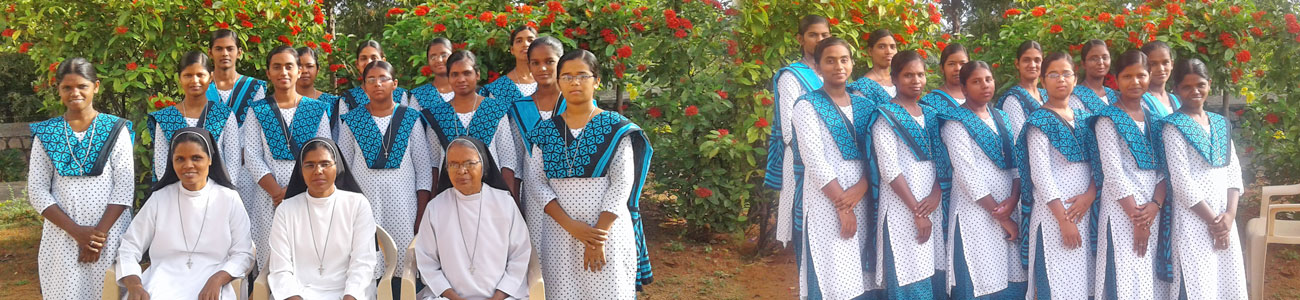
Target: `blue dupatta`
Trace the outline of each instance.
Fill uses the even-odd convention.
[[[409,92],[412,97],[419,104],[421,108],[426,108],[435,106],[439,103],[446,102],[450,99],[444,99],[439,91],[430,82],[412,89]]]
[[[357,107],[340,117],[352,133],[365,159],[366,166],[372,169],[395,169],[400,167],[407,149],[410,135],[415,124],[420,120],[420,116],[408,107],[401,105],[396,105],[387,129],[381,134],[369,110],[364,106]]]
[[[528,95],[523,95],[514,81],[509,78],[509,76],[500,76],[499,78],[480,89],[479,93],[486,97],[491,97],[503,99],[515,99],[525,97]]]
[[[45,121],[29,124],[31,134],[39,140],[57,173],[61,176],[69,177],[74,176],[98,176],[102,174],[105,166],[109,160],[118,136],[124,131],[131,135],[130,139],[134,142],[134,134],[131,130],[132,123],[122,118],[104,113],[100,113],[92,120],[86,136],[82,139],[78,140],[65,119],[60,116]]]
[[[1164,161],[1166,152],[1163,138],[1165,125],[1174,126],[1186,140],[1201,156],[1211,167],[1224,167],[1231,161],[1231,127],[1225,117],[1216,113],[1206,112],[1210,127],[1209,133],[1189,116],[1177,110],[1154,124],[1154,129],[1150,131],[1154,148],[1160,161]],[[1166,194],[1165,202],[1160,211],[1159,233],[1155,261],[1156,278],[1171,283],[1174,277],[1172,251],[1172,206],[1172,192]],[[1168,176],[1167,166],[1161,171]]]
[[[1171,93],[1166,93],[1170,99],[1171,106],[1169,112],[1165,109],[1163,104],[1156,97],[1149,93],[1144,93],[1142,96],[1143,108],[1148,114],[1158,118],[1162,118],[1176,111],[1181,107],[1181,103],[1175,95]]]
[[[454,108],[450,102],[437,103],[432,106],[423,108],[422,114],[425,125],[435,132],[439,139],[440,144],[446,146],[455,138],[468,135],[476,138],[488,145],[492,145],[494,136],[497,132],[500,119],[506,115],[509,105],[505,100],[490,97],[483,99],[473,116],[467,128],[462,124]]]
[[[254,102],[250,106],[261,127],[272,158],[278,160],[294,160],[303,143],[315,137],[320,125],[319,119],[330,111],[325,103],[304,96],[299,102],[298,106],[291,120],[282,116],[274,98],[267,98]]]
[[[1075,125],[1071,126],[1056,112],[1045,109],[1039,109],[1027,116],[1026,124],[1017,140],[1019,171],[1021,179],[1021,197],[1020,209],[1023,219],[1020,225],[1021,236],[1019,240],[1019,250],[1022,267],[1028,268],[1030,249],[1029,227],[1035,201],[1031,166],[1028,160],[1027,135],[1031,127],[1039,129],[1049,140],[1052,147],[1070,162],[1088,162],[1091,170],[1095,165],[1091,151],[1095,148],[1093,134],[1086,121],[1091,116],[1082,109],[1073,109]],[[1095,201],[1089,209],[1091,214],[1088,222],[1096,229],[1098,220],[1100,203]],[[1090,249],[1096,250],[1097,230],[1088,232],[1088,238]],[[1100,186],[1100,172],[1092,170],[1091,175],[1094,185]],[[1053,199],[1042,199],[1049,201]]]
[[[345,91],[332,100],[334,102],[326,102],[330,107],[330,124],[335,125],[339,124],[339,120],[341,111],[340,107],[340,102],[347,107],[349,111],[368,104],[371,101],[362,88],[358,86]],[[408,93],[406,89],[397,86],[392,93],[394,105],[401,105],[403,100],[407,97]]]
[[[771,130],[768,142],[768,154],[764,180],[765,186],[777,190],[782,189],[782,180],[784,152],[788,146],[798,161],[797,148],[793,143],[786,145],[784,141],[784,131],[781,124],[781,106],[778,102],[774,107]],[[795,62],[786,67],[779,69],[773,77],[772,82],[773,93],[776,100],[781,99],[778,80],[785,73],[791,73],[799,83],[805,93],[821,88],[823,83],[814,70],[801,62]],[[799,170],[791,170],[797,172]]]
[[[215,82],[210,83],[209,87],[206,92],[206,96],[210,101],[214,101],[223,105],[231,110],[236,116],[237,123],[242,127],[247,115],[246,112],[252,102],[259,100],[254,98],[259,89],[265,91],[268,82],[262,80],[253,78],[248,76],[240,75],[231,91],[229,101],[222,101]]]
[[[878,109],[872,119],[884,119],[897,137],[906,144],[917,161],[934,161],[937,175],[941,160],[946,160],[946,152],[940,139],[933,137],[940,132],[937,131],[940,110],[925,104],[920,104],[924,115],[925,126],[923,127],[900,105],[890,102],[886,102],[878,105]],[[880,178],[877,173],[872,179],[872,192],[876,201],[873,206],[877,215],[879,208],[878,196],[879,191],[878,187],[886,183],[887,178]],[[941,200],[941,211],[946,212],[949,204],[945,196]],[[943,212],[942,219],[946,225],[947,214]],[[945,184],[936,180],[940,184],[941,190],[945,188]],[[873,164],[875,159],[873,152]],[[873,170],[878,173],[878,169]]]
[[[526,137],[531,132],[541,125],[544,121],[539,113],[540,109],[531,96],[528,97],[518,98],[510,103],[508,113],[509,118],[519,131],[521,136]],[[566,110],[567,105],[563,96],[560,96],[551,110],[553,118],[558,116]],[[528,138],[523,139],[524,152],[531,156],[532,143]]]
[[[1096,115],[1101,110],[1119,100],[1118,92],[1108,87],[1103,87],[1107,96],[1107,101],[1102,101],[1093,90],[1081,84],[1075,86],[1072,95],[1076,96],[1090,113]]]
[[[155,138],[156,141],[170,141],[174,133],[178,130],[183,128],[190,127],[181,113],[175,106],[171,106],[148,114],[146,122],[150,133],[154,132],[154,129],[160,129],[163,134],[162,139]],[[233,111],[229,108],[217,102],[208,101],[200,115],[204,116],[198,119],[196,127],[200,127],[210,132],[214,141],[219,140],[222,134],[229,116]]]
[[[1033,99],[1026,89],[1018,85],[1014,85],[1003,94],[998,100],[998,109],[1005,111],[1006,100],[1011,96],[1015,96],[1020,103],[1023,115],[1027,117],[1041,106],[1042,104]],[[1040,97],[1047,95],[1046,89],[1038,88]]]
[[[893,97],[878,83],[867,77],[863,77],[849,84],[846,87],[850,94],[858,94],[875,103],[880,103],[889,102]]]
[[[936,108],[943,109],[957,108],[961,105],[953,96],[939,89],[935,89],[921,98],[920,103]]]

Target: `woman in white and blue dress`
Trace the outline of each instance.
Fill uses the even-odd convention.
[[[531,27],[521,25],[510,31],[510,53],[514,60],[514,68],[505,73],[497,79],[484,87],[483,92],[488,96],[499,99],[512,100],[523,98],[533,94],[536,90],[538,85],[528,68],[528,50],[531,44],[537,37],[537,30]]]
[[[177,130],[188,127],[202,127],[212,135],[222,155],[221,160],[228,178],[233,180],[244,177],[242,139],[236,117],[232,110],[214,99],[209,99],[206,95],[210,83],[212,70],[210,58],[201,52],[191,51],[183,55],[177,69],[179,74],[179,85],[185,96],[183,101],[174,106],[167,107],[149,114],[147,121],[153,140],[153,178],[156,182],[167,171],[166,167],[170,159],[169,151],[171,146],[167,143]]]
[[[1074,109],[1081,109],[1090,114],[1094,114],[1119,100],[1119,95],[1117,91],[1105,86],[1105,77],[1110,73],[1111,61],[1111,55],[1105,42],[1094,39],[1088,41],[1082,46],[1081,53],[1082,65],[1077,72],[1079,78],[1069,101],[1070,107]]]
[[[813,53],[818,42],[830,36],[828,19],[817,15],[807,15],[801,18],[796,38],[798,42],[802,55],[800,60],[778,70],[773,77],[773,93],[776,103],[771,120],[775,120],[768,141],[768,155],[765,170],[765,186],[779,191],[776,240],[788,245],[793,240],[793,248],[797,257],[802,249],[803,212],[801,200],[796,198],[802,185],[798,183],[802,179],[798,174],[801,170],[794,168],[798,150],[793,143],[794,130],[792,126],[793,104],[797,98],[808,92],[821,88],[823,80],[812,67],[815,63]],[[807,283],[801,281],[801,286]]]
[[[1158,118],[1162,118],[1180,109],[1181,105],[1178,97],[1167,89],[1167,84],[1171,78],[1170,73],[1173,68],[1174,60],[1170,46],[1162,41],[1154,41],[1143,45],[1140,49],[1148,58],[1147,64],[1150,75],[1147,93],[1143,95],[1142,107]]]
[[[1243,190],[1242,173],[1231,137],[1231,126],[1225,117],[1202,110],[1209,93],[1211,82],[1206,65],[1195,58],[1181,61],[1174,65],[1171,79],[1182,106],[1178,111],[1162,119],[1157,130],[1162,154],[1166,161],[1172,195],[1171,209],[1164,209],[1162,213],[1173,213],[1169,239],[1174,241],[1170,250],[1173,282],[1169,298],[1204,299],[1247,299],[1247,294],[1241,244],[1235,221],[1237,204]]]
[[[1046,91],[1038,87],[1040,79],[1040,72],[1044,55],[1041,45],[1037,42],[1030,39],[1021,43],[1017,50],[1015,63],[1018,74],[1018,83],[1010,88],[1002,95],[997,104],[999,109],[1007,113],[1011,121],[1010,126],[1012,132],[1019,134],[1028,116],[1037,109],[1046,101],[1045,97]]]
[[[1084,110],[1069,108],[1068,100],[1075,86],[1073,61],[1069,53],[1051,53],[1042,63],[1041,75],[1046,100],[1039,109],[1029,114],[1017,143],[1021,157],[1019,169],[1022,187],[1020,212],[1023,218],[1020,229],[1021,239],[1018,248],[1022,258],[1016,262],[1027,268],[1029,275],[1029,292],[1025,295],[1025,299],[1087,299],[1092,293],[1091,284],[1095,235],[1091,235],[1095,220],[1093,210],[1099,183],[1094,177],[1091,132],[1085,121],[1089,116]]]
[[[428,68],[433,76],[427,83],[410,89],[408,95],[409,100],[405,102],[408,107],[420,111],[427,107],[432,107],[437,103],[450,101],[455,95],[451,82],[447,75],[446,63],[454,48],[453,42],[444,37],[435,37],[426,46],[426,64],[423,68]]]
[[[270,268],[267,278],[272,298],[296,300],[309,299],[374,299],[376,292],[375,271],[385,269],[377,263],[376,238],[376,224],[370,202],[361,192],[347,162],[334,142],[324,137],[316,137],[305,142],[297,154],[292,176],[287,188],[288,198],[276,210],[270,238]]]
[[[95,110],[91,104],[100,87],[94,67],[87,59],[77,57],[66,60],[57,67],[56,78],[59,98],[66,109],[64,115],[29,125],[33,138],[27,181],[28,200],[34,209],[42,215],[44,222],[38,256],[38,272],[43,296],[52,299],[100,299],[104,273],[115,260],[120,238],[130,222],[134,195],[133,135],[130,121]]]
[[[948,110],[940,115],[939,130],[950,165],[940,168],[950,168],[952,187],[949,202],[948,229],[948,289],[952,299],[1023,298],[1026,277],[1024,271],[1016,261],[1018,253],[1014,243],[1018,236],[1020,180],[1017,168],[1014,141],[1016,134],[1010,131],[1009,119],[1006,114],[989,105],[994,97],[995,83],[989,66],[981,61],[971,61],[961,68],[960,77],[968,100],[960,107]]]
[[[853,299],[879,289],[870,270],[874,261],[874,232],[875,222],[871,215],[869,199],[870,149],[869,120],[876,103],[864,97],[851,95],[845,88],[851,72],[853,59],[851,47],[844,40],[833,37],[820,41],[814,51],[815,67],[825,80],[823,87],[801,96],[793,106],[793,125],[803,168],[804,181],[802,188],[805,227],[802,252],[799,258],[799,275],[806,286],[806,292],[800,292],[811,299]]]
[[[875,265],[880,266],[874,277],[875,285],[883,287],[889,299],[925,299],[946,298],[946,293],[935,294],[935,280],[944,280],[943,276],[936,278],[945,268],[943,228],[942,191],[935,172],[936,147],[941,147],[933,137],[938,109],[919,103],[926,81],[927,74],[924,61],[917,52],[909,50],[895,55],[891,65],[891,76],[898,92],[896,97],[879,105],[874,114],[870,132],[875,162],[879,172],[878,219],[874,236],[866,237],[876,239],[876,248],[866,250],[876,252]]]
[[[946,46],[942,51],[939,60],[943,82],[938,88],[932,91],[921,98],[920,103],[938,109],[945,109],[958,107],[965,102],[965,98],[959,76],[961,67],[969,61],[969,56],[964,46],[958,43],[954,43]]]
[[[537,84],[536,91],[529,96],[514,100],[508,115],[520,137],[519,145],[521,146],[517,165],[522,166],[526,165],[527,150],[533,146],[526,137],[533,131],[556,115],[563,113],[566,108],[565,101],[559,88],[558,77],[558,60],[564,54],[563,45],[554,37],[544,36],[533,41],[528,48],[528,69]],[[526,219],[529,223],[528,229],[532,235],[536,236],[546,232],[542,227],[552,223],[543,211],[543,207],[536,201],[528,201],[522,198],[520,206]],[[540,289],[542,277],[538,252],[533,250],[528,273],[528,280],[533,289]],[[529,195],[522,192],[521,197]]]
[[[566,111],[541,124],[529,136],[532,148],[527,159],[525,182],[529,194],[525,199],[538,202],[547,216],[542,234],[533,236],[536,241],[545,282],[546,298],[563,299],[633,299],[643,285],[650,284],[653,280],[648,251],[642,231],[639,200],[650,162],[652,150],[644,133],[638,126],[617,113],[600,110],[594,103],[595,89],[599,84],[596,56],[584,49],[564,54],[558,62],[560,87],[567,105]]]
[[[240,127],[246,121],[245,114],[252,102],[265,98],[268,82],[239,74],[236,67],[239,61],[243,58],[244,50],[240,43],[237,33],[228,29],[220,29],[212,32],[209,42],[209,55],[213,62],[215,68],[212,72],[211,82],[206,92],[209,100],[218,102],[231,109]],[[242,186],[239,178],[235,178],[237,186]]]
[[[852,93],[860,95],[876,102],[887,102],[896,95],[896,89],[890,77],[891,61],[898,52],[898,45],[892,32],[886,29],[879,29],[870,33],[867,40],[867,53],[872,63],[867,73],[861,78],[847,85],[847,89]]]
[[[328,103],[330,108],[330,126],[335,130],[331,133],[335,140],[341,138],[338,131],[342,126],[340,117],[356,107],[368,104],[372,99],[363,88],[365,77],[359,77],[356,82],[357,86],[340,93],[334,103]],[[353,66],[359,76],[371,62],[386,61],[382,46],[376,41],[370,39],[360,43],[355,51],[356,59]],[[400,104],[406,99],[410,97],[406,89],[399,87],[395,87],[391,90],[393,102]]]
[[[237,289],[230,282],[245,275],[252,269],[254,262],[249,218],[241,200],[224,168],[220,147],[206,129],[190,127],[173,132],[168,147],[169,158],[165,163],[167,172],[151,187],[151,194],[123,236],[117,262],[117,281],[127,288],[127,299],[236,299]],[[140,263],[147,251],[150,261],[149,267],[142,272]]]
[[[297,93],[294,85],[300,76],[297,53],[292,47],[283,46],[274,48],[267,56],[267,76],[274,88],[274,92],[269,98],[257,100],[250,105],[242,132],[245,168],[251,177],[256,179],[256,184],[239,187],[252,224],[253,239],[258,249],[268,249],[268,238],[274,215],[274,208],[285,198],[285,188],[293,171],[295,155],[303,143],[313,137],[329,137],[330,127],[327,121],[328,105]],[[257,251],[258,270],[265,270],[269,251]]]
[[[421,112],[427,131],[422,132],[432,152],[431,165],[441,165],[446,147],[452,139],[462,136],[472,136],[482,141],[490,147],[495,161],[500,163],[501,173],[514,196],[518,198],[518,185],[516,181],[522,160],[518,159],[520,138],[516,137],[518,132],[511,127],[508,115],[512,99],[501,99],[477,94],[480,64],[475,55],[467,50],[462,50],[453,53],[447,60],[447,72],[456,95],[448,101],[436,103],[429,107],[425,107]]]
[[[371,101],[358,107],[340,117],[341,125],[338,144],[346,161],[354,162],[355,167],[351,170],[366,198],[370,199],[375,221],[389,233],[396,245],[408,245],[413,242],[421,211],[432,197],[433,177],[431,173],[429,144],[426,140],[419,113],[403,105],[396,103],[392,92],[398,85],[392,65],[384,61],[376,61],[366,66],[362,73],[365,82],[363,86]],[[383,266],[393,259],[397,262],[397,274],[404,271],[406,247],[398,246],[397,257],[385,257],[380,253],[379,265]],[[374,278],[379,278],[384,268],[376,268]]]
[[[1154,299],[1158,298],[1153,258],[1158,237],[1153,234],[1160,208],[1164,203],[1167,185],[1160,169],[1160,160],[1149,138],[1148,127],[1157,120],[1141,107],[1142,95],[1146,94],[1148,79],[1146,56],[1138,50],[1130,50],[1121,55],[1117,64],[1119,91],[1119,100],[1114,104],[1098,111],[1088,121],[1096,139],[1097,159],[1103,178],[1099,201],[1098,240],[1094,273],[1094,297],[1110,299]]]
[[[295,84],[295,88],[298,94],[329,104],[338,102],[340,97],[336,95],[322,92],[316,88],[316,79],[321,69],[320,61],[318,59],[318,53],[315,49],[307,47],[300,47],[296,49],[299,60],[300,77]]]

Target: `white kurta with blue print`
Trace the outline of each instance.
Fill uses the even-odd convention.
[[[274,158],[257,114],[250,108],[247,113],[242,131],[245,167],[253,183],[238,187],[241,196],[245,204],[252,226],[252,236],[257,249],[269,249],[268,241],[274,215],[274,210],[272,198],[260,185],[256,184],[264,175],[271,174],[280,187],[287,186],[296,164],[295,160],[278,160]],[[329,137],[331,130],[328,124],[328,114],[322,114],[315,137]],[[257,265],[260,270],[267,270],[266,264],[270,251],[257,251]],[[292,122],[298,107],[291,108],[278,108],[280,115],[288,122]],[[282,128],[292,128],[286,125]]]
[[[228,176],[237,186],[241,186],[250,181],[242,164],[243,160],[242,137],[234,114],[230,114],[227,119],[221,135],[216,142],[220,150],[222,160]],[[164,136],[162,126],[156,126],[152,133],[153,141],[153,166],[155,177],[161,177],[165,172],[169,159],[170,141],[161,140]],[[197,118],[183,117],[187,127],[195,127],[199,123]]]
[[[784,187],[779,191],[778,202],[778,215],[776,231],[776,240],[786,243],[792,240],[793,213],[794,197],[797,189],[793,164],[794,160],[794,151],[788,149],[783,152],[782,167],[782,180]],[[780,110],[787,113],[778,116],[780,125],[786,132],[782,137],[784,147],[789,147],[794,135],[793,119],[794,111],[793,106],[795,101],[808,91],[804,90],[793,72],[784,72],[777,79],[777,88],[779,97],[776,104],[781,106]]]
[[[1036,278],[1042,274],[1034,274],[1036,265],[1041,259],[1044,263],[1050,287],[1036,287],[1036,280],[1029,280],[1029,293],[1025,297],[1032,300],[1036,288],[1050,288],[1052,297],[1058,299],[1085,299],[1092,294],[1093,256],[1089,245],[1090,214],[1086,213],[1076,224],[1082,243],[1080,247],[1072,250],[1065,247],[1059,226],[1049,206],[1050,201],[1060,201],[1065,210],[1075,205],[1067,201],[1073,197],[1083,194],[1088,188],[1091,181],[1091,167],[1088,161],[1072,162],[1053,146],[1049,137],[1037,127],[1030,126],[1026,133],[1026,154],[1034,188],[1034,200],[1032,214],[1029,218],[1029,232],[1019,233],[1029,237],[1030,256],[1029,266],[1030,278]],[[1035,255],[1040,239],[1040,229],[1044,258]],[[1065,124],[1072,127],[1083,120],[1076,120]]]
[[[947,245],[948,268],[947,285],[950,291],[956,284],[957,277],[954,265],[954,239],[961,239],[964,255],[976,296],[989,295],[1007,288],[1009,282],[1025,282],[1027,277],[1024,269],[1020,267],[1018,248],[1014,241],[1006,241],[1003,229],[995,219],[976,202],[981,198],[990,195],[995,202],[1001,203],[1011,196],[1013,189],[1013,180],[1019,178],[1018,170],[1014,168],[1002,169],[989,159],[959,121],[943,122],[941,129],[942,139],[947,148],[953,169],[953,185],[950,199],[949,226],[947,230],[949,238]],[[980,119],[995,135],[1000,131],[993,119]],[[961,227],[961,236],[956,236],[954,228]],[[1019,214],[1012,213],[1012,219],[1018,221]],[[1010,133],[1009,137],[1015,141],[1016,133]]]
[[[1132,196],[1137,206],[1151,202],[1156,186],[1164,177],[1156,170],[1139,169],[1126,141],[1117,133],[1116,127],[1110,118],[1099,118],[1094,127],[1099,155],[1099,163],[1105,176],[1102,191],[1096,201],[1100,201],[1100,217],[1098,223],[1098,241],[1095,270],[1094,295],[1105,295],[1107,265],[1113,265],[1116,272],[1115,285],[1119,299],[1155,299],[1155,279],[1153,265],[1158,234],[1158,222],[1152,222],[1145,256],[1139,256],[1134,250],[1134,226],[1119,203],[1120,199]],[[1135,122],[1139,130],[1144,130],[1146,122]],[[1108,261],[1108,251],[1113,251],[1114,261]]]
[[[1198,151],[1189,144],[1176,126],[1165,125],[1163,139],[1174,201],[1165,205],[1174,205],[1173,250],[1174,273],[1175,279],[1170,295],[1176,295],[1180,292],[1186,292],[1187,299],[1247,299],[1241,244],[1235,221],[1230,231],[1228,249],[1218,250],[1213,247],[1214,240],[1204,222],[1192,211],[1192,207],[1203,201],[1215,215],[1228,211],[1228,193],[1241,193],[1243,189],[1241,170],[1234,145],[1229,145],[1229,163],[1221,167],[1214,167],[1208,164]],[[1200,128],[1210,133],[1207,125]]]
[[[904,204],[902,199],[889,183],[901,176],[905,178],[913,198],[919,203],[930,194],[935,183],[936,173],[934,161],[918,161],[906,142],[899,137],[884,117],[877,117],[871,131],[875,156],[881,178],[879,196],[879,215],[875,237],[877,244],[876,249],[867,249],[877,252],[876,266],[884,266],[885,255],[893,255],[895,260],[894,271],[898,279],[898,286],[904,286],[929,278],[935,274],[935,270],[944,269],[946,264],[941,246],[945,244],[943,232],[942,209],[937,209],[928,216],[932,223],[930,237],[925,243],[916,243],[917,230],[912,211]],[[875,286],[885,286],[884,272],[875,273]],[[923,128],[926,124],[923,116],[912,116],[915,122]],[[888,224],[889,240],[884,240],[884,224]],[[893,253],[885,253],[885,243],[890,243]]]

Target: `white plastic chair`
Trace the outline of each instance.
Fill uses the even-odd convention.
[[[1252,299],[1264,299],[1263,290],[1265,279],[1265,271],[1264,264],[1267,257],[1267,250],[1268,244],[1300,244],[1300,221],[1278,220],[1276,215],[1281,212],[1300,212],[1300,204],[1274,204],[1269,201],[1274,197],[1293,195],[1300,195],[1300,184],[1292,185],[1270,186],[1263,186],[1260,207],[1260,217],[1249,220],[1247,224],[1247,233],[1249,245],[1246,255],[1248,259],[1247,270],[1248,283]]]
[[[113,263],[107,270],[104,279],[103,291],[101,297],[104,300],[120,300],[124,294],[124,288],[118,283],[116,273],[117,263]],[[250,274],[244,274],[244,276],[233,280],[229,284],[235,289],[236,295],[236,299],[241,300],[246,300],[250,298],[243,293],[246,289],[242,287],[243,282],[243,277],[249,276]],[[252,256],[256,257],[257,250],[255,246],[252,249]],[[248,271],[251,273],[252,268]]]
[[[415,249],[416,241],[412,241],[408,246],[406,250],[406,265],[401,276],[402,290],[400,297],[400,300],[415,300],[417,296],[416,285],[417,275],[416,277],[417,265],[415,257]]]
[[[385,271],[378,284],[376,291],[378,300],[393,300],[392,296],[391,281],[397,266],[397,255],[394,242],[390,235],[381,227],[377,226],[375,235],[380,247],[380,249],[386,258]],[[254,284],[252,300],[267,300],[270,296],[269,286],[267,277],[270,271],[261,273]]]

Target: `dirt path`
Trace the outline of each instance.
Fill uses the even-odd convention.
[[[0,291],[0,299],[40,299],[40,292],[37,277],[37,253],[40,237],[40,224],[0,229]]]

